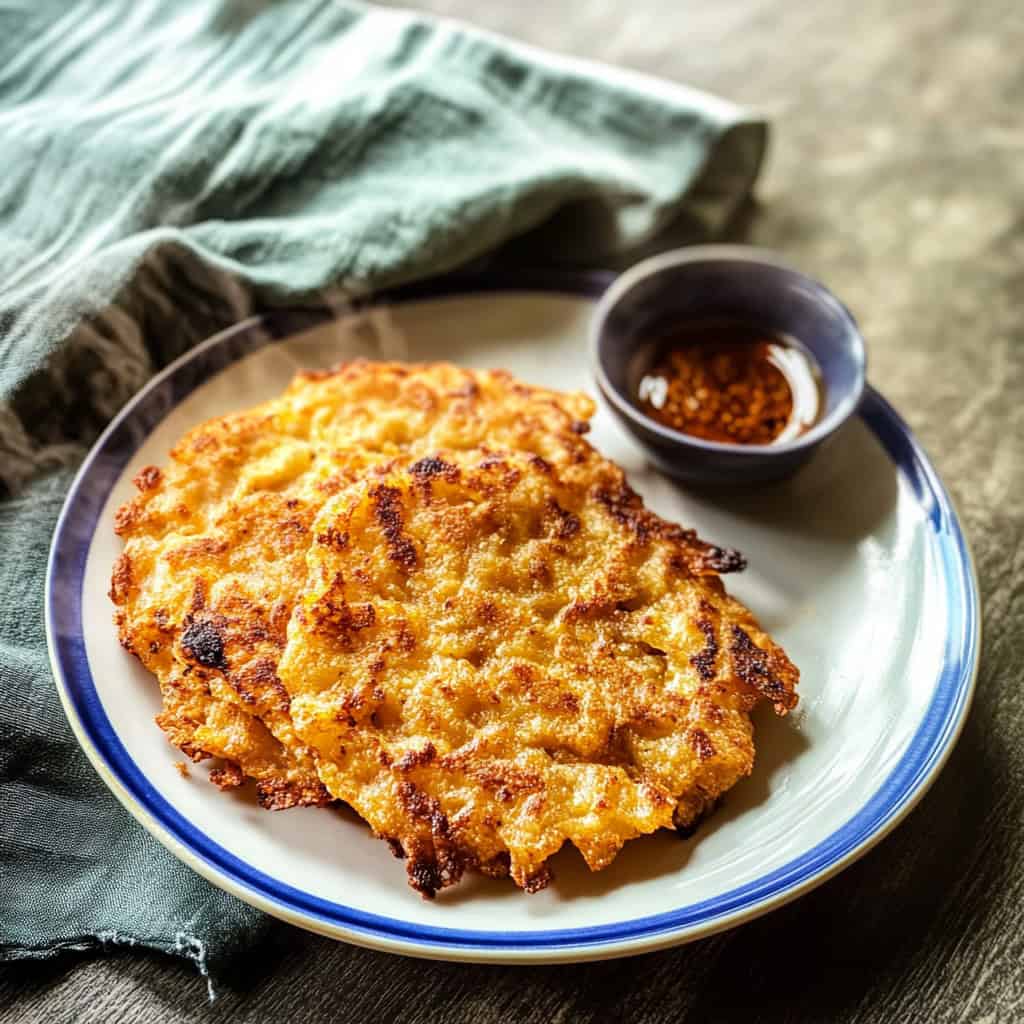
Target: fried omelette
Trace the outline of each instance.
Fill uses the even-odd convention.
[[[191,759],[219,758],[212,780],[226,787],[254,777],[261,805],[272,809],[344,799],[406,859],[411,884],[426,896],[455,881],[469,868],[511,877],[529,891],[547,884],[547,858],[569,840],[595,870],[608,864],[626,840],[664,826],[688,827],[753,766],[749,709],[766,698],[782,713],[795,704],[796,670],[741,605],[726,596],[717,574],[742,566],[737,556],[647,512],[622,475],[583,438],[593,407],[588,397],[529,387],[500,372],[358,361],[326,373],[300,374],[280,399],[204,424],[179,441],[165,470],[147,467],[135,479],[141,493],[117,511],[116,529],[126,542],[110,587],[121,641],[159,680],[164,706],[156,721]]]
[[[471,371],[444,364],[414,366],[356,361],[331,372],[301,373],[278,400],[197,426],[174,447],[167,468],[145,467],[135,479],[140,493],[118,510],[114,526],[126,545],[114,568],[111,588],[120,640],[158,678],[164,705],[156,722],[190,759],[221,758],[211,778],[225,788],[254,777],[260,803],[271,809],[332,800],[318,777],[314,753],[292,728],[288,696],[276,673],[292,608],[303,587],[312,521],[327,498],[363,476],[370,466],[403,455],[426,455],[440,448],[473,448],[485,443],[537,453],[554,464],[569,466],[585,462],[593,450],[582,437],[594,407],[588,398],[524,385],[502,371]]]
[[[316,753],[321,778],[331,794],[353,807],[406,861],[410,884],[426,896],[456,882],[468,868],[510,877],[529,892],[549,883],[548,859],[566,842],[575,844],[593,871],[609,864],[627,840],[663,827],[689,827],[753,766],[754,748],[749,710],[762,699],[784,713],[796,704],[797,670],[740,603],[728,597],[717,574],[730,557],[647,510],[615,466],[594,453],[583,462],[560,467],[532,453],[492,450],[443,451],[377,469],[327,501],[314,522],[305,590],[293,614],[278,672],[290,699],[295,731]]]

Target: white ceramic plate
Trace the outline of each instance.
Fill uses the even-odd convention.
[[[355,354],[505,367],[531,383],[593,391],[586,357],[587,320],[604,278],[535,276],[513,282],[493,276],[419,286],[342,315],[288,313],[247,322],[210,340],[161,374],[127,407],[97,444],[73,486],[56,532],[47,587],[47,622],[54,672],[69,719],[99,773],[134,816],[180,858],[216,884],[261,908],[311,930],[379,949],[454,960],[550,962],[624,955],[691,940],[753,917],[818,884],[870,847],[905,815],[933,780],[955,742],[970,702],[978,651],[978,601],[970,558],[947,494],[903,422],[877,394],[869,391],[861,412],[801,474],[782,487],[710,498],[688,492],[648,469],[639,451],[603,408],[594,420],[593,443],[627,468],[631,481],[656,510],[748,555],[750,568],[728,583],[788,651],[802,672],[799,709],[786,719],[758,714],[755,774],[728,794],[724,807],[688,842],[666,833],[631,842],[609,869],[591,875],[572,849],[553,860],[556,881],[546,891],[527,897],[508,883],[473,877],[426,903],[406,885],[404,869],[350,812],[316,809],[269,813],[258,808],[248,791],[225,795],[208,783],[200,766],[183,778],[173,766],[181,758],[153,724],[160,703],[154,680],[118,646],[106,591],[119,544],[111,526],[114,509],[133,492],[130,481],[141,465],[164,462],[172,442],[199,421],[257,403],[280,392],[298,368],[323,367]]]

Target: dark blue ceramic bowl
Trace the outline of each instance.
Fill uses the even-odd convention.
[[[850,313],[823,285],[788,266],[773,253],[743,246],[694,246],[661,254],[637,265],[616,279],[599,302],[590,331],[597,386],[613,411],[643,446],[652,462],[663,472],[691,483],[738,484],[775,480],[791,474],[857,409],[865,386],[865,352],[863,340]],[[666,324],[676,326],[711,318],[730,318],[787,336],[804,346],[818,364],[824,387],[824,407],[813,428],[792,440],[769,445],[737,445],[702,440],[671,429],[646,416],[631,400],[640,380],[658,355],[656,339]]]

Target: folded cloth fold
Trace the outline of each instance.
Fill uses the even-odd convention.
[[[209,334],[257,310],[281,305],[329,302],[381,285],[398,284],[487,258],[601,265],[644,244],[670,223],[686,223],[693,238],[715,233],[748,194],[761,166],[767,127],[731,105],[684,87],[544,53],[457,25],[403,12],[340,2],[208,0],[108,0],[0,11],[0,421],[0,775],[4,791],[0,830],[0,957],[14,960],[129,943],[189,956],[203,967],[253,942],[266,923],[259,913],[213,888],[174,859],[121,810],[82,756],[62,714],[47,663],[42,607],[46,550],[74,466],[110,417],[155,371]]]

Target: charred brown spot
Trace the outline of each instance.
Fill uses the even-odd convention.
[[[514,676],[520,683],[528,686],[536,681],[537,677],[537,670],[531,665],[525,662],[517,661],[512,666],[512,671]]]
[[[652,657],[665,658],[667,657],[667,652],[645,641],[639,641],[638,644],[639,649],[645,654]]]
[[[226,671],[228,666],[225,656],[225,641],[219,625],[208,619],[201,619],[192,621],[186,620],[187,624],[181,638],[181,646],[186,656],[204,667]]]
[[[418,751],[407,751],[393,766],[402,773],[406,773],[416,768],[428,765],[434,761],[437,755],[436,749],[432,743],[428,742]]]
[[[249,664],[239,673],[232,673],[228,680],[244,702],[251,705],[259,703],[287,712],[290,707],[290,698],[283,684],[277,674],[275,661],[270,658],[259,658]]]
[[[352,644],[355,633],[373,626],[376,621],[376,612],[374,606],[370,603],[351,605],[343,598],[344,580],[343,575],[337,572],[326,591],[307,612],[315,631],[331,638],[346,648]]]
[[[692,748],[701,761],[707,760],[715,756],[716,751],[714,746],[705,732],[698,728],[694,728],[689,731],[689,741]]]
[[[529,572],[530,578],[538,584],[543,585],[550,583],[551,579],[551,571],[550,567],[546,561],[539,557],[533,557],[529,563]]]
[[[405,653],[411,653],[416,647],[417,641],[414,633],[407,623],[403,621],[399,625],[395,638],[394,645],[397,649]]]
[[[348,483],[344,476],[340,475],[336,475],[317,482],[315,486],[318,491],[325,495],[330,496],[339,493]]]
[[[205,537],[187,542],[167,552],[167,560],[174,565],[187,564],[205,557],[214,557],[224,554],[228,548],[227,542],[221,539],[209,537]]]
[[[419,479],[426,480],[435,477],[440,477],[450,482],[458,481],[460,474],[458,467],[436,456],[428,456],[420,459],[410,467],[410,472]]]
[[[320,545],[326,546],[334,549],[338,551],[342,551],[348,548],[350,541],[350,536],[348,530],[340,530],[336,526],[332,525],[317,535],[316,540]]]
[[[772,702],[776,711],[781,714],[796,706],[798,697],[778,674],[780,658],[775,652],[770,653],[758,647],[741,627],[734,625],[731,630],[732,640],[730,647],[734,670],[740,679]]]
[[[572,623],[593,617],[600,617],[616,611],[616,603],[606,595],[600,594],[596,597],[585,599],[576,599],[563,609],[561,616],[564,623]]]
[[[746,558],[738,550],[712,545],[708,545],[702,557],[702,564],[705,569],[721,574],[744,571],[747,566]]]
[[[650,537],[662,535],[663,528],[666,524],[644,507],[641,499],[623,479],[614,486],[597,488],[592,495],[606,510],[611,517],[635,536],[641,543],[645,543]]]
[[[535,454],[530,454],[528,460],[531,466],[545,474],[550,475],[552,471],[552,466],[542,456]]]
[[[663,536],[680,544],[682,549],[671,558],[670,563],[673,568],[688,575],[696,575],[715,579],[722,574],[744,570],[747,564],[743,555],[734,549],[724,548],[707,543],[698,537],[695,531],[667,524]]]
[[[232,591],[221,596],[216,607],[217,613],[225,618],[232,640],[245,650],[253,651],[261,645],[270,642],[277,646],[274,633],[264,609],[240,592]]]
[[[404,535],[401,501],[401,492],[396,488],[385,485],[378,485],[371,491],[371,497],[373,513],[386,539],[390,559],[407,571],[416,567],[418,559],[415,547],[409,538]]]
[[[357,725],[356,715],[363,717],[369,717],[372,721],[373,711],[368,716],[364,715],[368,705],[368,697],[362,688],[356,688],[344,693],[338,705],[339,710],[334,715],[335,720],[353,727]]]
[[[641,499],[621,477],[614,483],[598,487],[591,493],[595,500],[603,506],[611,517],[635,536],[642,545],[654,537],[679,546],[669,561],[673,568],[688,575],[711,575],[739,571],[746,567],[746,561],[738,551],[709,544],[699,538],[695,531],[664,520],[644,506]]]
[[[425,898],[429,900],[434,898],[437,891],[444,887],[445,883],[441,869],[436,860],[428,857],[417,858],[414,856],[409,858],[407,866],[407,873],[409,884]]]
[[[710,620],[702,618],[696,621],[696,625],[704,637],[704,646],[698,653],[690,658],[690,662],[702,680],[709,681],[716,676],[716,666],[719,648],[715,627]]]
[[[333,802],[333,798],[323,785],[316,781],[302,783],[290,782],[285,779],[271,779],[259,781],[256,788],[258,804],[265,809],[275,811],[298,806],[325,806]]]
[[[376,615],[373,604],[365,603],[367,604],[349,605],[351,629],[360,630],[368,628],[375,623]]]
[[[447,818],[441,809],[440,804],[412,782],[404,781],[398,785],[399,799],[404,809],[410,817],[429,826],[432,835],[438,838],[451,838],[451,829]]]
[[[160,483],[163,476],[162,472],[158,467],[150,465],[142,468],[134,478],[133,483],[139,491],[144,492],[155,489]]]
[[[412,783],[404,780],[398,787],[399,799],[408,816],[429,830],[429,835],[418,835],[402,843],[407,857],[407,873],[410,885],[428,899],[432,899],[437,891],[459,881],[466,869],[475,863],[473,856],[459,847],[453,830],[439,803]]]
[[[576,420],[571,423],[570,428],[575,434],[580,435],[588,434],[591,428],[590,422],[583,420]]]
[[[715,724],[720,724],[724,719],[724,713],[721,707],[712,700],[708,699],[702,702],[702,712],[706,720]]]
[[[481,473],[494,474],[490,479],[484,478],[477,474],[474,478],[474,482],[487,494],[493,496],[502,490],[510,490],[522,477],[522,471],[503,457],[493,453],[485,456],[478,464],[477,468]]]
[[[570,714],[574,714],[578,713],[580,706],[578,698],[573,693],[562,693],[559,697],[558,702],[558,706],[564,711]]]
[[[446,768],[458,767],[472,777],[482,786],[495,794],[495,798],[506,804],[522,794],[540,794],[545,788],[543,777],[536,772],[518,768],[511,764],[488,760],[482,762],[470,760],[460,762],[457,758],[446,757],[442,759],[442,766]]]
[[[564,540],[572,537],[579,533],[581,526],[579,518],[571,512],[563,508],[556,499],[550,498],[547,504],[548,511],[554,521],[554,533],[557,538]]]
[[[119,605],[124,603],[128,596],[133,583],[133,569],[131,560],[127,552],[123,552],[116,561],[114,566],[109,593],[110,598],[114,604]]]
[[[240,786],[244,780],[244,775],[240,767],[232,762],[228,762],[223,766],[210,771],[210,781],[223,790]]]
[[[477,618],[480,622],[490,625],[496,624],[501,617],[499,608],[493,601],[487,600],[483,600],[478,602],[475,609]]]

